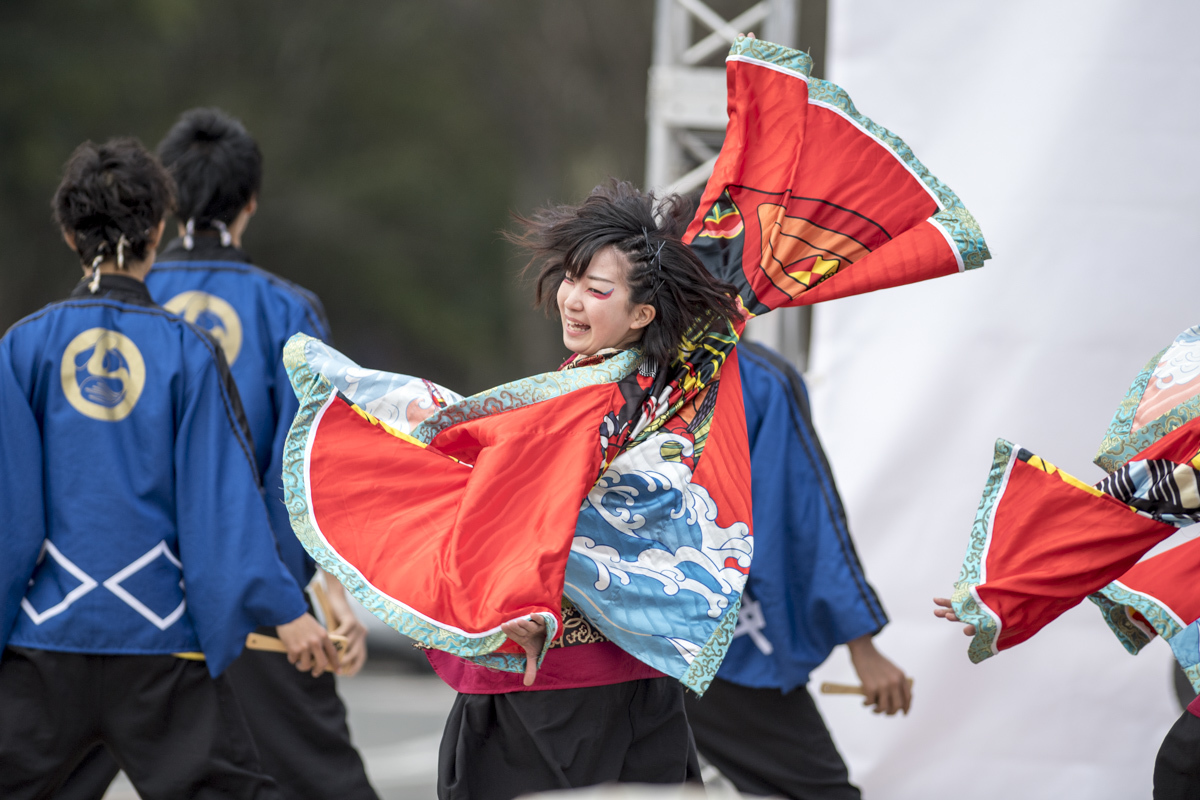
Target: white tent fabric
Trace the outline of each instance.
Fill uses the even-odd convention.
[[[1089,602],[1067,614],[1030,641],[976,666],[969,663],[961,630],[932,616],[931,595],[948,595],[958,572],[996,438],[1007,437],[1087,481],[1102,477],[1089,460],[1135,373],[1182,329],[1200,322],[1200,47],[1200,5],[1191,0],[1137,3],[1120,0],[1011,0],[1007,2],[830,0],[828,78],[846,88],[863,114],[898,132],[977,217],[995,257],[982,270],[816,308],[809,378],[816,421],[840,484],[859,552],[893,620],[877,643],[915,678],[915,706],[909,718],[875,718],[849,699],[830,695],[819,703],[866,796],[902,800],[1150,797],[1154,753],[1179,711],[1172,689],[1170,648],[1158,641],[1136,658],[1125,653]],[[813,682],[853,679],[843,651],[814,674]]]

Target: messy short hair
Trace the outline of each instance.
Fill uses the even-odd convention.
[[[690,204],[675,194],[657,200],[652,193],[643,193],[630,183],[611,180],[596,187],[581,204],[540,209],[529,218],[517,217],[523,231],[508,238],[533,254],[524,271],[534,274],[534,304],[550,315],[558,315],[556,297],[558,286],[564,278],[575,278],[584,273],[597,253],[611,245],[624,255],[632,266],[625,276],[632,304],[651,304],[657,313],[643,332],[640,345],[646,359],[658,367],[667,367],[675,358],[686,335],[694,336],[725,323],[734,324],[741,316],[733,286],[713,278],[693,251],[681,240],[690,219]]]

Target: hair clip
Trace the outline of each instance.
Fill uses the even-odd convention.
[[[103,253],[99,251],[92,262],[92,266],[93,274],[89,286],[90,293],[94,294],[98,291],[100,278],[100,273],[99,268],[104,259]]]
[[[212,226],[215,227],[220,233],[221,245],[228,248],[232,243],[232,237],[225,223],[219,220],[212,220]]]
[[[660,241],[657,249],[655,250],[650,240],[647,229],[643,225],[642,229],[646,250],[646,256],[648,261],[656,262],[658,271],[662,269],[661,258],[661,252],[665,244],[665,240]]]
[[[183,245],[185,249],[191,251],[194,247],[194,236],[195,222],[194,218],[189,218],[185,225],[185,233],[183,239]]]
[[[126,236],[122,233],[118,241],[116,253],[117,268],[123,270],[125,267],[125,263],[124,249],[128,242]]]

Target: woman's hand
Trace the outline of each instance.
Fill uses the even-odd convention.
[[[501,630],[510,639],[524,648],[527,660],[524,681],[524,686],[531,686],[534,682],[537,672],[537,662],[546,641],[546,627],[544,619],[540,616],[530,617],[501,624]]]
[[[885,713],[890,716],[902,711],[906,716],[910,709],[912,700],[911,682],[898,667],[875,649],[871,635],[865,635],[848,643],[852,662],[861,684],[865,698],[864,705],[874,706],[873,713]]]
[[[934,597],[933,601],[938,608],[933,609],[935,616],[942,618],[950,622],[961,622],[953,610],[952,600],[945,598],[940,598]],[[972,624],[966,624],[963,630],[964,634],[968,636],[974,636],[976,632],[976,627]]]

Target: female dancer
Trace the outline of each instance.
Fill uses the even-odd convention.
[[[810,77],[807,55],[765,42],[739,38],[729,57],[730,117],[725,143],[697,215],[684,232],[676,202],[662,204],[657,225],[651,199],[620,183],[602,187],[580,205],[537,213],[518,239],[533,251],[537,301],[561,315],[564,344],[575,353],[562,370],[519,380],[465,399],[423,380],[364,369],[314,339],[296,335],[283,356],[301,404],[284,455],[284,486],[293,529],[311,555],[384,621],[428,647],[436,670],[461,692],[443,738],[439,779],[441,798],[511,798],[523,792],[616,780],[680,781],[693,774],[678,690],[661,675],[703,694],[728,648],[752,555],[749,461],[735,346],[745,316],[981,267],[988,251],[970,214],[897,137],[858,113],[840,88]]]
[[[540,673],[536,664],[546,639],[545,619],[536,615],[503,623],[500,629],[527,652],[525,675],[482,668],[440,650],[427,651],[434,668],[459,694],[448,720],[439,760],[439,797],[510,798],[529,792],[608,782],[674,783],[698,779],[696,757],[684,711],[682,685],[608,641],[568,600],[562,606],[566,634],[547,651]],[[681,238],[689,220],[685,201],[672,195],[658,204],[628,183],[611,182],[596,188],[582,204],[544,210],[524,222],[524,235],[515,238],[534,254],[536,304],[561,318],[563,343],[573,354],[562,370],[593,366],[632,349],[641,355],[640,367],[623,388],[638,399],[660,371],[673,360],[688,336],[697,337],[710,330],[727,330],[741,321],[732,286],[716,281]],[[627,416],[638,412],[640,403],[629,403]]]

